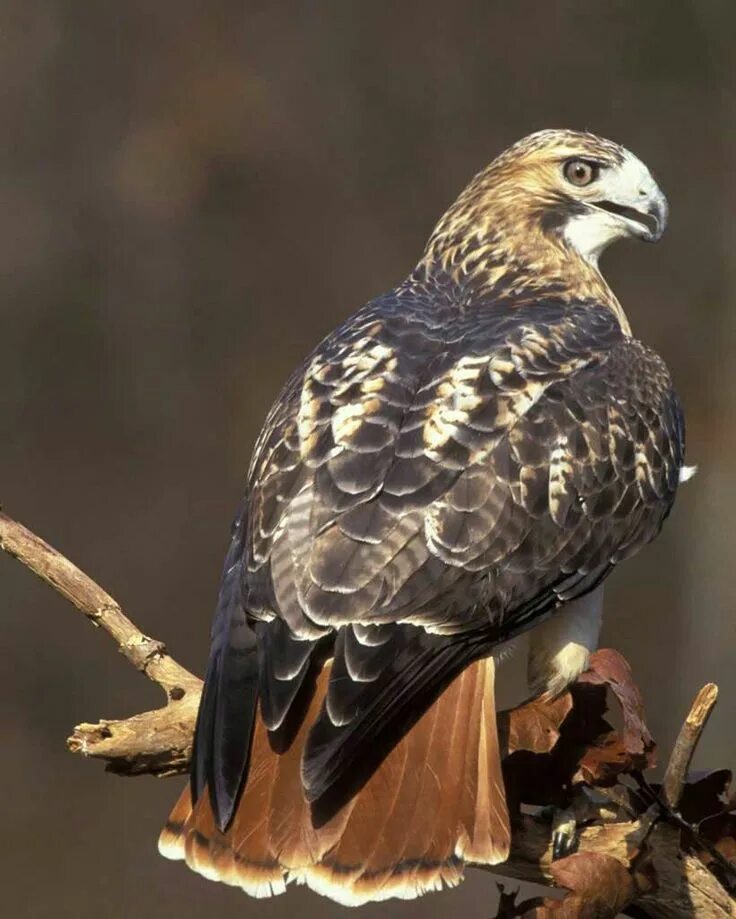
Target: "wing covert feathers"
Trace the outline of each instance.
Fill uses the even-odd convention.
[[[316,640],[347,625],[415,624],[435,634],[457,635],[466,629],[524,622],[529,604],[557,602],[555,588],[560,575],[584,574],[630,557],[656,535],[674,500],[684,449],[683,419],[667,368],[654,352],[624,334],[614,314],[599,303],[563,304],[553,298],[505,307],[498,303],[478,303],[464,310],[401,288],[365,307],[322,343],[284,393],[257,449],[249,481],[244,604],[253,617],[280,618],[297,639]]]
[[[329,682],[330,662],[320,672],[309,707],[292,744],[283,753],[274,751],[260,715],[256,721],[248,780],[231,824],[224,834],[216,827],[208,794],[202,795],[192,810],[189,787],[182,793],[159,839],[159,850],[166,858],[184,859],[190,868],[208,878],[235,886],[256,897],[278,895],[293,881],[348,906],[394,897],[411,898],[461,882],[466,863],[495,864],[507,859],[510,837],[496,730],[493,659],[488,657],[466,667],[387,756],[361,789],[324,822],[304,795],[300,774],[302,753],[310,727],[320,713]]]

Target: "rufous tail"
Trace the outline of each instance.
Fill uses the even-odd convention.
[[[496,728],[493,658],[486,658],[466,667],[396,746],[360,790],[323,824],[315,818],[313,808],[304,798],[300,776],[301,754],[309,728],[317,716],[326,690],[330,666],[328,661],[317,680],[315,692],[299,732],[286,752],[274,752],[260,719],[255,728],[248,779],[232,822],[224,834],[215,826],[207,793],[192,808],[189,787],[182,793],[159,839],[159,851],[169,859],[182,859],[193,870],[210,879],[241,887],[250,896],[263,897],[282,893],[289,882],[304,883],[317,892],[348,906],[394,897],[411,898],[461,882],[465,864],[498,864],[508,857],[510,838]]]

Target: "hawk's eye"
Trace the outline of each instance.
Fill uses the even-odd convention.
[[[578,159],[574,159],[566,162],[563,169],[564,176],[568,182],[578,187],[587,186],[597,179],[600,171],[600,166],[596,163]]]

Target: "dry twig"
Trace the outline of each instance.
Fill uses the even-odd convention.
[[[191,743],[202,682],[176,662],[167,652],[164,644],[143,634],[123,612],[119,604],[88,576],[57,551],[21,524],[0,512],[0,549],[14,557],[68,600],[95,625],[107,633],[134,667],[160,686],[167,696],[167,703],[164,707],[122,720],[103,720],[98,723],[78,725],[67,742],[70,751],[105,760],[110,771],[126,774],[149,773],[167,775],[186,771],[191,753]]]
[[[688,770],[698,742],[717,700],[719,690],[715,684],[709,683],[702,688],[694,701],[676,740],[665,775],[662,788],[662,793],[665,803],[674,810],[678,807],[686,781]]]

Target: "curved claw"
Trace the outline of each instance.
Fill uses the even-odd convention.
[[[552,859],[557,860],[573,854],[577,850],[579,841],[578,828],[574,813],[570,810],[556,810],[553,815]]]

